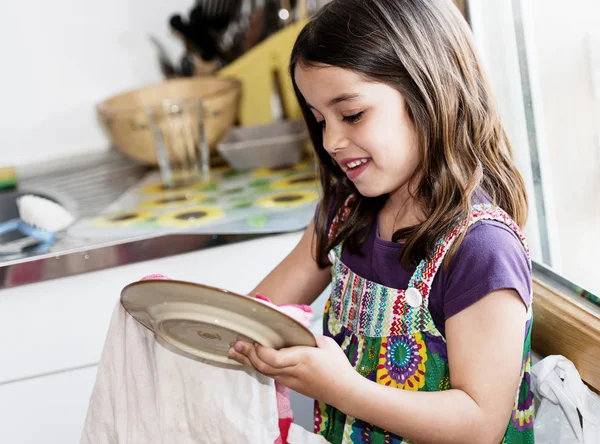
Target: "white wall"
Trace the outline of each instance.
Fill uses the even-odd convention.
[[[539,132],[540,150],[544,151],[549,161],[541,173],[550,175],[553,184],[548,191],[554,211],[548,215],[556,225],[559,242],[560,257],[556,258],[560,272],[578,284],[595,293],[600,295],[600,256],[597,249],[600,244],[600,96],[595,98],[592,77],[592,68],[587,36],[593,32],[600,43],[600,1],[596,0],[525,0],[528,4],[530,34],[530,63],[532,70],[534,86],[539,92],[538,101],[534,101],[535,112],[541,114]],[[594,48],[596,57],[600,60],[600,44]],[[600,65],[595,74],[600,81]]]
[[[0,7],[0,53],[2,57],[2,68],[0,78],[0,165],[31,163],[42,159],[107,149],[108,141],[96,120],[94,105],[105,98],[121,91],[162,80],[155,51],[148,38],[150,32],[164,42],[173,57],[180,55],[184,46],[170,33],[167,22],[172,13],[187,13],[194,0],[52,0],[29,0],[24,2],[6,1]]]

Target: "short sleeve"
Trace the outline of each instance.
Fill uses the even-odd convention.
[[[503,289],[514,289],[527,307],[531,301],[532,275],[529,261],[523,245],[512,229],[497,221],[481,221],[471,226],[444,276],[443,308],[445,320],[462,311],[492,292]]]

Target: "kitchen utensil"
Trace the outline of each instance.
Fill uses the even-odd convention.
[[[239,15],[242,0],[206,0],[197,2],[190,12],[187,20],[180,15],[173,15],[170,20],[170,27],[180,35],[186,43],[188,50],[198,53],[203,60],[210,61],[217,58],[224,64],[232,59],[233,36],[237,31],[237,25],[235,21]],[[231,24],[234,29],[230,31]]]
[[[21,252],[25,248],[39,244],[49,246],[54,243],[56,237],[55,233],[65,229],[74,222],[74,218],[67,210],[57,203],[45,198],[33,195],[25,195],[17,199],[17,204],[19,211],[19,219],[14,219],[0,223],[0,235],[16,230],[22,233],[26,237],[0,245],[0,254],[16,254]]]
[[[228,18],[227,23],[237,15],[241,6],[241,0],[198,0],[197,5],[201,5],[204,12],[203,16],[208,19],[215,19]]]
[[[219,53],[219,48],[214,36],[210,32],[208,24],[203,17],[197,18],[196,21],[186,21],[179,15],[175,15],[171,17],[169,22],[172,29],[182,37],[186,44],[187,49],[198,53],[203,60],[210,61],[214,59],[218,56],[222,59],[223,55]]]
[[[155,36],[151,35],[149,37],[156,49],[158,54],[160,68],[163,75],[167,78],[175,77],[178,73],[176,69],[170,59],[168,55],[166,50],[159,40]]]

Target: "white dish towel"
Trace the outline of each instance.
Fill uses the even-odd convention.
[[[278,416],[275,386],[273,380],[248,369],[191,360],[166,350],[155,342],[153,334],[129,315],[119,302],[114,310],[97,375],[81,439],[81,444],[230,444],[271,444],[279,439]],[[308,432],[300,426],[292,424],[288,438],[288,444],[319,444],[327,442],[323,437]]]

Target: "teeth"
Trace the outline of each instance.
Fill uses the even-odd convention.
[[[367,162],[369,160],[367,159],[363,159],[359,160],[353,161],[347,164],[347,167],[350,168],[354,168],[363,164]]]

